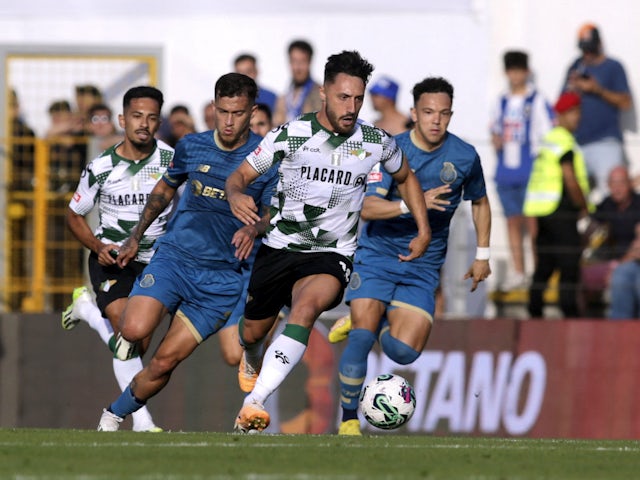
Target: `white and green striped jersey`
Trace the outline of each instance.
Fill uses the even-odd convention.
[[[78,186],[69,204],[70,209],[79,215],[86,216],[98,202],[99,223],[94,233],[96,237],[106,242],[121,245],[137,223],[150,193],[173,159],[174,151],[171,147],[158,140],[154,151],[145,159],[134,161],[123,158],[116,153],[116,145],[108,149],[89,163],[82,173]],[[140,242],[136,261],[148,263],[153,255],[153,246],[157,238],[164,234],[173,205],[169,205],[149,227]]]
[[[315,113],[309,113],[268,133],[258,147],[246,160],[261,174],[266,172],[272,165],[279,162],[279,178],[277,199],[271,207],[271,223],[263,243],[273,248],[304,252],[319,251],[330,251],[351,257],[355,251],[357,229],[369,172],[378,162],[390,173],[398,172],[402,164],[402,154],[394,139],[383,131],[361,120],[350,135],[339,135],[327,130],[318,123]]]

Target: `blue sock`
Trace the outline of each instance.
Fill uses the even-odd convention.
[[[347,345],[341,356],[339,367],[339,377],[341,389],[341,403],[343,410],[343,421],[349,420],[357,417],[358,401],[367,370],[367,357],[376,339],[375,334],[365,329],[354,329],[349,332],[348,341]]]
[[[124,418],[128,415],[136,411],[145,405],[147,403],[136,398],[133,393],[129,385],[122,393],[108,408],[109,411],[122,418]]]
[[[387,328],[382,331],[379,338],[380,344],[385,354],[392,360],[401,365],[406,365],[415,361],[419,356],[421,352],[415,350],[405,343],[397,339],[390,334],[390,330]]]

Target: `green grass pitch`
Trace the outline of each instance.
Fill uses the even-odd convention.
[[[321,479],[467,479],[471,480],[498,479],[631,479],[640,477],[640,443],[634,441],[502,439],[498,438],[371,435],[356,438],[331,435],[241,435],[221,433],[137,433],[126,431],[111,433],[78,430],[0,429],[0,479],[30,480],[41,479],[69,479],[88,480],[135,479],[140,480],[163,479],[175,480],[230,479],[265,480],[288,479],[310,480]]]

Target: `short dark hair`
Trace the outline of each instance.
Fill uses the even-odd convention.
[[[246,61],[251,61],[252,63],[257,64],[257,57],[249,53],[242,53],[235,57],[234,62],[233,61],[234,66],[241,62]]]
[[[361,78],[366,86],[375,67],[366,60],[356,51],[342,51],[341,53],[332,55],[329,57],[325,66],[324,79],[324,83],[332,83],[340,72],[341,73]]]
[[[71,112],[71,106],[68,100],[59,100],[51,103],[49,107],[48,111],[50,114],[60,112]]]
[[[413,100],[414,98],[414,104],[417,104],[422,94],[427,93],[446,93],[450,98],[451,102],[453,102],[454,92],[453,86],[447,80],[442,77],[428,77],[415,85],[412,90]]]
[[[246,96],[250,99],[252,104],[254,103],[258,92],[258,88],[254,80],[243,74],[233,72],[223,75],[217,81],[215,85],[215,98],[225,97]]]
[[[111,108],[107,105],[103,103],[98,103],[91,106],[88,111],[88,116],[90,117],[94,115],[97,111],[105,110],[109,112],[109,116],[111,119],[112,115],[112,111]]]
[[[260,111],[264,112],[268,119],[271,124],[272,121],[272,113],[271,109],[267,104],[261,103],[256,103],[256,111]]]
[[[504,55],[503,59],[504,65],[505,70],[514,69],[521,69],[528,70],[528,56],[526,52],[520,51],[507,51]]]
[[[307,53],[310,59],[313,57],[313,49],[310,43],[301,39],[292,41],[289,45],[288,50],[288,54],[291,54],[292,50],[297,49]]]
[[[102,97],[102,94],[99,89],[94,85],[89,84],[85,85],[79,85],[75,87],[76,94],[89,94],[96,97]]]
[[[131,100],[138,98],[150,98],[156,101],[159,106],[159,110],[161,110],[164,102],[164,100],[162,92],[156,88],[151,86],[139,86],[129,89],[125,94],[123,100],[123,109],[126,109],[130,106]]]
[[[170,115],[171,115],[175,113],[183,113],[190,116],[190,112],[187,106],[180,104],[176,104],[178,105],[173,106],[170,111]]]

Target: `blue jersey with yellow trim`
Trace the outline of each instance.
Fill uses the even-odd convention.
[[[251,133],[246,143],[234,150],[224,150],[217,145],[212,130],[206,132],[188,135],[179,141],[176,146],[174,159],[162,178],[170,186],[177,187],[186,182],[185,189],[181,196],[177,209],[168,226],[167,232],[158,242],[158,248],[170,248],[178,252],[180,256],[197,265],[225,262],[239,268],[241,263],[234,257],[235,247],[230,243],[235,232],[244,225],[231,212],[224,189],[227,178],[258,145],[262,137]],[[245,193],[252,196],[261,214],[263,205],[269,206],[277,185],[277,169],[271,169],[248,186]]]
[[[439,268],[443,264],[446,254],[450,223],[456,209],[462,200],[476,200],[486,196],[485,180],[479,156],[474,147],[452,134],[447,132],[444,143],[433,152],[424,151],[415,145],[411,139],[411,132],[405,132],[395,137],[396,141],[404,153],[411,169],[416,175],[424,191],[441,186],[446,183],[450,184],[452,191],[446,196],[450,203],[443,212],[434,210],[428,210],[429,223],[432,230],[432,239],[428,249],[423,256],[411,262]],[[417,227],[412,215],[408,213],[391,219],[370,221],[365,223],[360,234],[356,256],[370,254],[389,257],[395,262],[399,253],[407,254],[410,241],[417,235]],[[387,200],[396,201],[401,200],[396,183],[388,172],[378,169],[369,176],[366,195],[374,195]]]

